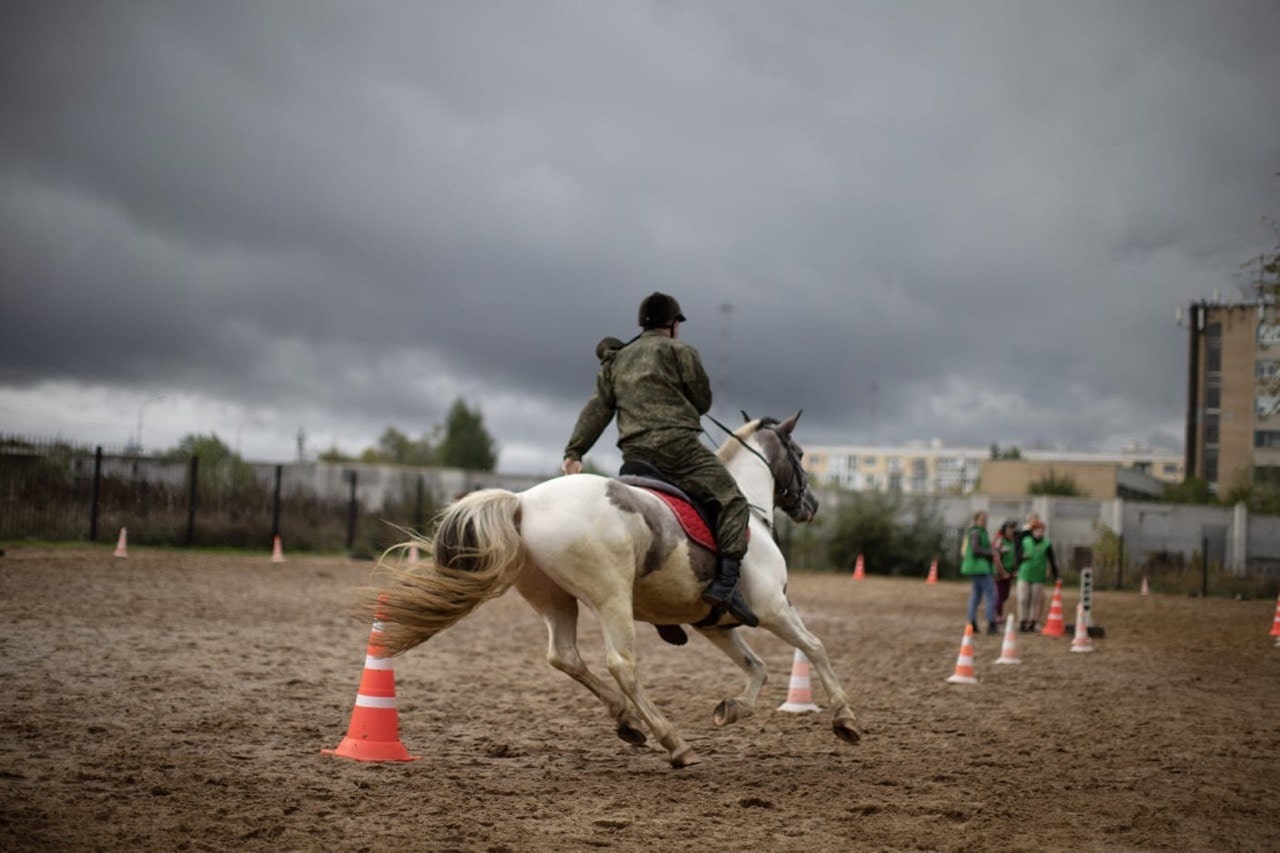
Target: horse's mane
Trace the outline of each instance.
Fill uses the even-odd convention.
[[[733,432],[731,438],[722,444],[716,453],[722,464],[727,464],[734,458],[736,454],[744,450],[744,443],[760,429],[779,424],[778,420],[768,417],[763,417],[749,421]],[[736,436],[735,440],[732,436]]]

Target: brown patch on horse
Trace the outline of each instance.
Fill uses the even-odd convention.
[[[635,489],[612,479],[606,486],[606,494],[611,504],[621,511],[640,515],[651,535],[651,539],[640,567],[640,575],[644,576],[657,571],[685,534],[667,507],[657,500],[644,500]]]

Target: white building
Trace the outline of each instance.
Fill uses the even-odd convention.
[[[990,448],[948,447],[936,439],[930,442],[895,446],[871,445],[806,446],[803,465],[818,484],[852,490],[898,490],[906,494],[938,495],[972,493],[977,483],[983,462],[991,457]],[[1146,473],[1166,482],[1179,483],[1183,480],[1184,462],[1181,451],[1157,450],[1134,444],[1120,451],[1021,450],[1021,459],[1032,462],[1108,462]]]

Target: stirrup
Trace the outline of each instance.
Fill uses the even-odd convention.
[[[739,622],[748,627],[757,627],[759,623],[758,618],[743,600],[736,585],[724,599],[716,599],[709,590],[703,593],[703,601],[713,605],[713,615],[719,610],[727,613]]]

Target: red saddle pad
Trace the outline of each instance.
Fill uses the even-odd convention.
[[[654,489],[645,489],[662,500],[671,508],[687,536],[696,544],[712,552],[716,551],[714,536],[706,523],[690,503],[674,495]]]

